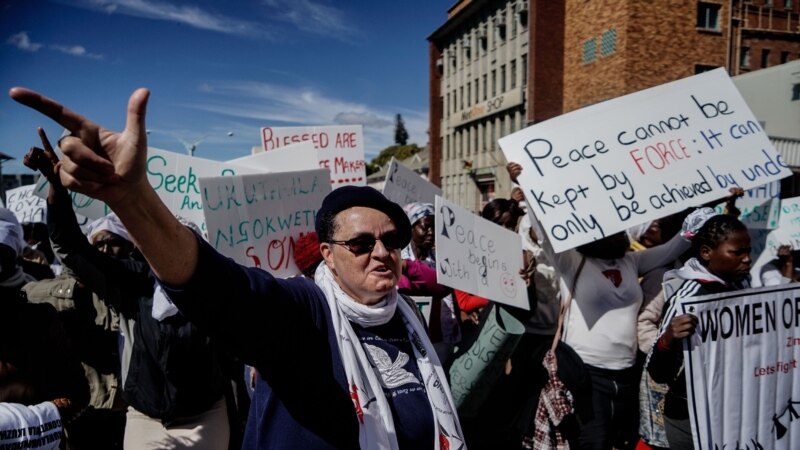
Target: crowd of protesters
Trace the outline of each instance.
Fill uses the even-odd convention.
[[[741,289],[748,285],[750,240],[733,204],[742,191],[732,189],[725,216],[703,206],[556,254],[518,189],[485,204],[480,216],[519,234],[530,309],[514,308],[436,283],[435,210],[430,203],[394,204],[373,188],[347,186],[334,190],[319,206],[314,230],[293,241],[298,276],[280,279],[263,270],[241,266],[216,252],[197,227],[170,213],[147,182],[145,112],[149,91],[137,90],[130,99],[125,131],[116,134],[34,92],[15,87],[10,96],[60,123],[72,133],[58,142],[64,157],[60,161],[40,128],[43,149],[32,149],[24,161],[49,181],[46,224],[20,224],[9,210],[0,210],[0,448],[207,449],[339,448],[404,449],[692,448],[680,341],[695,332],[697,317],[675,314],[678,298]],[[521,330],[510,354],[500,360],[480,403],[467,414],[450,394],[450,370],[478,339],[485,323],[500,316],[519,323]],[[92,223],[85,234],[78,225],[68,189],[104,201],[115,212]],[[796,277],[791,251],[786,247],[766,277],[770,283],[788,283]],[[427,298],[431,314],[426,322],[411,296]],[[665,299],[663,280],[676,280],[681,286]],[[506,167],[514,181],[522,167],[512,162]],[[26,442],[27,448],[5,443]],[[569,389],[570,401],[559,395]]]

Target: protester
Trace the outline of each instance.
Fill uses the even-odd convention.
[[[23,272],[17,261],[24,245],[22,228],[11,211],[0,207],[0,432],[0,444],[9,448],[53,448],[60,443],[62,428],[78,416],[88,403],[88,385],[62,325],[51,305],[28,304],[21,286],[34,279]]]
[[[60,140],[65,157],[58,174],[66,186],[106,202],[121,218],[173,302],[193,320],[259,370],[260,375],[245,439],[246,448],[460,448],[462,435],[446,379],[423,328],[408,305],[398,300],[395,287],[400,271],[400,250],[410,240],[410,224],[402,209],[371,188],[341,187],[327,196],[318,212],[316,227],[325,264],[317,269],[316,284],[303,278],[277,279],[263,270],[243,267],[222,256],[182,225],[171,214],[147,182],[145,108],[149,93],[145,88],[135,91],[129,103],[126,130],[119,134],[106,130],[36,92],[14,87],[11,97],[44,113],[68,128],[73,135]],[[378,367],[372,367],[367,352]]]
[[[492,385],[487,399],[473,417],[461,417],[467,427],[468,445],[474,449],[516,449],[521,447],[524,435],[533,424],[532,418],[536,401],[530,397],[537,396],[547,376],[541,376],[541,354],[538,363],[533,361],[537,343],[542,340],[534,334],[527,335],[528,325],[532,324],[539,331],[538,326],[549,322],[551,326],[549,337],[543,337],[547,342],[551,342],[558,316],[558,302],[539,302],[534,281],[536,261],[530,251],[521,248],[524,265],[520,273],[526,285],[528,302],[527,310],[493,302],[489,299],[457,290],[453,291],[462,310],[464,341],[457,355],[475,350],[468,345],[481,345],[476,339],[492,312],[492,308],[502,308],[518,325],[520,330],[525,326],[525,333],[511,338],[517,340],[513,352],[500,363],[502,371]],[[496,198],[486,204],[481,212],[481,217],[514,232],[525,212],[514,199]],[[488,380],[483,378],[473,386],[477,389]],[[510,323],[500,323],[506,329],[512,328]],[[531,401],[534,405],[529,409],[525,407]]]
[[[124,448],[156,448],[171,447],[203,449],[227,448],[230,430],[223,392],[225,387],[219,352],[204,334],[199,332],[193,323],[181,314],[157,285],[147,264],[130,258],[134,246],[128,231],[116,215],[112,213],[93,222],[89,228],[89,241],[82,233],[73,210],[71,197],[57,175],[69,161],[59,161],[47,142],[44,152],[33,152],[27,160],[31,167],[38,168],[49,181],[47,222],[54,249],[65,267],[119,314],[121,339],[121,379],[123,399],[130,405],[127,412],[124,440]],[[173,254],[181,254],[177,248]]]
[[[403,260],[403,276],[398,287],[399,291],[411,295],[428,295],[431,299],[431,306],[429,330],[429,336],[436,350],[440,361],[447,367],[455,346],[461,339],[459,320],[459,309],[448,289],[435,285],[435,266],[436,262],[434,246],[435,242],[434,235],[435,224],[434,205],[430,203],[413,202],[403,206],[411,225],[411,240],[401,253]],[[423,266],[429,267],[434,277],[432,282],[423,289],[430,290],[440,290],[441,294],[425,294],[418,292],[413,292],[406,288],[404,278],[420,276],[428,270]]]
[[[785,244],[779,246],[776,255],[777,257],[765,264],[760,270],[760,278],[762,286],[774,286],[791,283],[800,280],[800,271],[795,263],[795,259],[800,252],[793,250],[791,245]]]
[[[620,232],[561,253],[555,253],[546,236],[540,236],[540,243],[564,280],[564,286],[574,286],[574,292],[566,291],[572,305],[564,322],[562,341],[574,349],[586,365],[591,377],[593,418],[581,426],[581,449],[632,449],[638,441],[638,393],[641,365],[637,365],[637,316],[643,300],[643,294],[638,282],[640,276],[675,259],[690,246],[679,234],[663,245],[638,252],[628,253],[629,243],[626,233]],[[509,170],[513,180],[523,171],[519,164],[510,163]]]
[[[664,406],[665,425],[668,443],[672,450],[693,449],[693,445],[683,364],[683,348],[681,340],[692,335],[696,329],[698,318],[691,314],[677,315],[677,306],[681,299],[716,293],[735,291],[749,286],[750,254],[750,239],[746,226],[734,217],[717,214],[705,207],[703,217],[705,221],[691,239],[691,257],[682,268],[666,273],[665,282],[672,280],[680,283],[675,292],[666,302],[660,335],[652,349],[646,369],[654,381],[669,384]]]

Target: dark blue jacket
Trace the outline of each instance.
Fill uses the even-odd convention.
[[[163,286],[169,297],[190,320],[246,363],[256,368],[260,375],[252,401],[243,445],[244,449],[359,449],[359,427],[353,404],[348,392],[345,372],[324,293],[310,280],[303,278],[279,279],[260,269],[246,268],[219,254],[206,242],[199,239],[199,263],[193,277],[186,285],[178,287]]]

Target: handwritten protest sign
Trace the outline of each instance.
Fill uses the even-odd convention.
[[[383,194],[390,200],[402,206],[414,202],[434,203],[435,197],[442,194],[442,190],[403,165],[394,158],[392,158],[387,172],[383,189]]]
[[[695,450],[716,450],[726,448],[745,448],[769,450],[783,450],[796,449],[800,440],[800,423],[796,415],[800,405],[800,284],[791,284],[776,288],[763,288],[685,299],[679,305],[680,311],[696,315],[700,319],[695,333],[684,345],[684,358],[690,415]]]
[[[314,147],[313,143],[309,142],[301,142],[301,143],[289,145],[269,152],[263,152],[227,161],[227,163],[234,165],[248,167],[252,169],[257,169],[261,172],[266,173],[312,170],[320,167],[318,156],[318,152]]]
[[[522,264],[521,238],[518,234],[471,213],[437,195],[435,202],[435,240],[437,260],[437,281],[441,284],[495,301],[529,310],[526,286],[524,281],[519,274]]]
[[[8,209],[13,212],[20,223],[33,222],[46,222],[46,213],[47,205],[45,199],[34,195],[35,184],[20,187],[7,191],[7,197]]]
[[[195,223],[204,231],[206,230],[203,214],[198,181],[200,177],[219,176],[230,176],[245,173],[259,173],[258,169],[199,158],[148,147],[147,166],[147,177],[155,191],[171,212]],[[72,194],[74,211],[93,220],[111,212],[110,208],[101,201],[73,192]],[[48,184],[42,176],[36,186],[35,191],[37,196],[46,197]]]
[[[200,178],[204,213],[207,225],[209,242],[221,253],[246,266],[261,268],[279,277],[293,276],[299,272],[294,261],[294,242],[303,234],[314,230],[316,214],[324,198],[331,190],[329,171],[324,168],[307,171],[206,178]]]
[[[458,347],[466,347],[465,351],[460,353],[453,362],[449,371],[453,399],[461,417],[476,417],[496,384],[497,380],[504,374],[509,360],[525,331],[525,325],[499,305],[492,305],[486,314],[482,314],[480,331],[473,342],[465,341],[460,342]]]
[[[331,182],[334,188],[345,185],[366,185],[366,169],[364,151],[363,130],[361,125],[348,125],[344,126],[288,127],[265,127],[261,129],[262,143],[262,151],[268,151],[309,140],[319,152],[319,166],[327,168],[331,171]]]
[[[737,186],[747,189],[789,176],[791,172],[769,141],[762,128],[722,68],[577,110],[532,126],[500,139],[499,144],[507,159],[523,166],[519,181],[533,212],[542,224],[557,253],[645,222],[659,218],[727,195],[729,187]]]
[[[47,205],[45,198],[35,195],[34,191],[37,185],[33,184],[20,187],[7,191],[8,209],[14,213],[20,223],[34,222],[39,222],[46,223]],[[91,221],[87,218],[77,213],[76,218],[80,227],[84,230]],[[45,189],[45,197],[47,191]]]
[[[746,190],[744,196],[736,200],[736,206],[741,212],[739,219],[750,229],[775,229],[778,225],[778,220],[780,213],[780,181],[775,181],[767,184]],[[725,204],[717,204],[714,209],[720,214],[724,214]]]

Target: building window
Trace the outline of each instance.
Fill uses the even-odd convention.
[[[506,90],[506,66],[502,64],[501,68],[500,77],[500,86],[501,84],[500,92],[505,94]]]
[[[496,70],[492,70],[491,73],[491,96],[494,97],[497,95],[497,85],[496,74]]]
[[[522,68],[521,83],[522,86],[526,86],[527,84],[528,65],[527,62],[527,54],[525,54],[521,56],[521,64]]]
[[[464,88],[462,85],[459,89],[459,105],[460,109],[458,109],[459,111],[465,107],[464,96]]]
[[[487,83],[487,76],[485,73],[483,76],[482,93],[484,102],[486,99],[487,101],[488,96]]]
[[[471,101],[471,83],[467,83],[466,88],[467,86],[466,105],[467,107],[471,106],[472,102]]]
[[[770,49],[762,49],[761,56],[761,68],[767,68],[769,65],[769,61]]]
[[[764,0],[764,6],[768,7],[772,7],[773,5],[773,0]]]
[[[695,74],[698,74],[713,70],[717,68],[717,66],[709,65],[696,64],[695,67]]]
[[[787,51],[782,51],[780,57],[780,63],[783,64],[787,63],[789,59],[789,52]]]
[[[493,120],[488,121],[489,133],[489,142],[487,143],[487,147],[490,151],[494,149],[495,135],[495,125]]]
[[[596,58],[596,47],[595,38],[592,38],[584,42],[583,47],[583,63],[586,64],[593,62]]]
[[[796,101],[800,100],[800,83],[794,83],[792,89],[792,101]]]
[[[792,0],[784,0],[784,9],[792,9]]]
[[[608,56],[612,54],[616,51],[616,43],[617,33],[615,27],[602,34],[601,39],[600,52],[602,57]]]
[[[472,152],[476,154],[478,153],[478,128],[476,124],[475,126],[471,127],[472,143]]]
[[[698,3],[697,18],[697,27],[702,29],[718,31],[720,30],[719,16],[721,5],[709,3]]]
[[[510,88],[513,89],[516,87],[516,60],[512,60],[510,64]]]
[[[750,66],[750,49],[747,47],[742,47],[740,51],[740,67],[743,68],[749,68]]]

